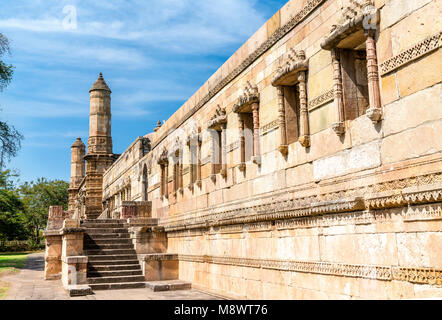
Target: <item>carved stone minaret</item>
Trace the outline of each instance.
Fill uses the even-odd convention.
[[[112,148],[111,125],[111,91],[104,80],[101,72],[98,78],[90,90],[90,121],[89,128],[88,151],[85,157],[87,162],[86,173],[86,209],[85,213],[87,219],[96,219],[102,212],[102,184],[104,171],[111,165],[114,159]]]
[[[85,153],[85,146],[81,139],[82,138],[77,138],[71,147],[71,173],[69,189],[69,206],[68,208],[69,212],[74,213],[75,209],[75,199],[78,192],[78,189],[82,181],[85,176],[85,159],[84,161]]]

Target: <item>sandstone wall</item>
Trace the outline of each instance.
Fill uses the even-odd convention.
[[[442,296],[442,232],[442,125],[441,42],[440,1],[422,0],[415,1],[383,0],[374,1],[380,17],[377,27],[376,45],[383,116],[381,121],[374,124],[365,114],[345,123],[345,133],[339,137],[331,127],[338,119],[333,93],[333,69],[330,51],[321,48],[321,41],[341,18],[342,0],[297,0],[289,2],[263,26],[151,137],[152,151],[144,158],[125,163],[122,159],[105,177],[109,182],[107,188],[124,174],[139,178],[141,162],[147,163],[150,170],[148,196],[153,205],[153,216],[159,218],[168,232],[168,252],[180,254],[180,278],[191,281],[195,286],[231,297],[259,299],[372,298],[391,299]],[[290,49],[303,50],[308,61],[307,92],[310,146],[305,148],[298,142],[290,143],[286,157],[277,149],[280,138],[277,89],[272,86],[272,77],[284,62]],[[232,110],[248,82],[256,85],[259,93],[261,165],[248,161],[244,172],[238,166],[240,158],[238,116]],[[225,108],[227,119],[226,131],[227,175],[211,178],[211,136],[204,131],[218,106]],[[160,167],[157,161],[164,150],[169,151],[176,142],[183,146],[183,191],[173,191],[173,160],[169,161],[168,198],[160,194]],[[201,164],[201,186],[190,184],[189,150],[184,141],[195,124],[202,129]],[[140,188],[135,181],[133,199]]]

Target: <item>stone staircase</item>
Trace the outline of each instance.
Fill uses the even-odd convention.
[[[133,288],[144,288],[146,284],[139,261],[128,231],[128,226],[126,220],[108,219],[103,220],[83,220],[81,226],[85,228],[84,241],[84,255],[88,256],[87,275],[88,284],[94,290],[126,289]]]

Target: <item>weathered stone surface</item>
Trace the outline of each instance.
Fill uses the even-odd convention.
[[[144,279],[179,278],[192,283],[193,287],[233,298],[248,299],[372,299],[427,298],[440,296],[441,255],[439,251],[442,214],[440,203],[442,149],[441,78],[440,23],[438,17],[441,2],[433,0],[404,1],[376,0],[375,5],[380,12],[380,28],[365,34],[362,29],[364,0],[338,1],[307,0],[289,2],[265,24],[180,108],[163,124],[158,124],[153,133],[137,138],[119,158],[111,154],[111,138],[101,120],[92,114],[87,171],[95,173],[80,182],[81,162],[74,156],[73,179],[79,183],[70,193],[70,200],[79,200],[76,218],[100,214],[102,227],[87,221],[86,252],[93,270],[88,270],[92,290],[145,287]],[[59,274],[57,234],[45,233],[48,238],[48,278]],[[73,244],[62,248],[66,252],[80,254],[79,239],[72,235],[81,231],[68,220],[62,235]],[[219,146],[206,129],[218,117],[222,117],[226,135]],[[233,111],[241,97],[254,96],[254,110],[244,109],[245,120]],[[99,105],[110,107],[106,95],[91,92],[91,111]],[[152,203],[151,209],[140,215],[137,204]],[[200,143],[191,157],[190,136]],[[241,159],[242,141],[248,146],[247,159]],[[106,221],[123,216],[133,221]],[[138,210],[122,209],[125,201]],[[248,160],[251,155],[259,156],[259,163]],[[228,163],[217,163],[218,153]],[[193,172],[189,159],[197,159]],[[145,254],[162,254],[146,260]],[[179,155],[182,167],[174,165]],[[144,219],[152,216],[156,221]]]
[[[320,180],[350,173],[357,171],[376,167],[381,164],[381,158],[380,145],[379,140],[358,146],[348,150],[342,151],[333,156],[313,161],[313,175],[315,180]]]

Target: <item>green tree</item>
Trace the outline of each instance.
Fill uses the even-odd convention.
[[[69,185],[67,182],[60,180],[55,180],[49,181],[44,178],[40,178],[33,182],[25,182],[19,189],[19,193],[24,204],[23,217],[24,224],[27,227],[31,234],[32,239],[38,244],[40,243],[40,231],[46,227],[48,216],[49,207],[55,205],[63,206],[64,210],[67,210],[68,204],[68,189]]]
[[[22,240],[26,239],[28,233],[22,222],[22,213],[24,209],[24,205],[14,187],[13,179],[17,175],[8,170],[7,169],[6,171],[0,171],[0,247],[3,247],[6,240],[13,240],[18,239]]]
[[[24,137],[11,125],[4,121],[0,121],[0,170],[2,170],[4,166],[6,158],[9,161],[11,157],[15,157],[21,147],[21,141]],[[0,92],[11,82],[14,70],[14,66],[7,64],[1,59],[3,55],[10,52],[10,47],[8,38],[1,33],[0,34]]]

